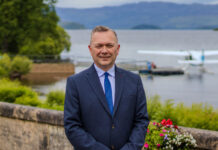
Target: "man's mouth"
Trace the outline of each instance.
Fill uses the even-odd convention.
[[[101,58],[105,59],[110,58],[110,56],[98,56]]]

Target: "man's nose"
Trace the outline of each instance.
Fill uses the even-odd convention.
[[[103,46],[101,52],[103,53],[107,53],[108,51],[107,47],[105,46]]]

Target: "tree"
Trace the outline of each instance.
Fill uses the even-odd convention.
[[[56,30],[57,32],[54,34],[41,34],[37,42],[28,39],[25,41],[25,45],[21,47],[19,53],[23,55],[27,55],[31,58],[34,58],[39,59],[38,57],[40,57],[40,59],[46,58],[53,58],[58,57],[61,52],[66,48],[68,51],[70,47],[70,41],[69,43],[70,38],[68,34],[64,31],[64,29],[58,26],[57,25]],[[43,54],[43,58],[42,57]]]
[[[0,0],[0,49],[3,53],[8,52],[15,54],[20,53],[24,54],[39,55],[59,55],[61,51],[65,49],[69,50],[70,47],[69,36],[62,28],[57,25],[59,19],[55,11],[54,4],[57,0],[25,0],[27,1],[19,0]]]

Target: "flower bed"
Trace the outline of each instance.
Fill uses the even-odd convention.
[[[146,150],[155,150],[159,149],[174,150],[187,150],[195,148],[197,145],[196,146],[196,141],[191,134],[186,133],[184,132],[175,125],[174,126],[172,122],[170,119],[166,120],[164,119],[160,122],[162,123],[152,122],[150,123],[148,128],[144,146],[143,149]]]

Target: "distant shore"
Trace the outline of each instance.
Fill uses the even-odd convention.
[[[38,64],[34,63],[30,72],[30,74],[35,73],[69,73],[74,74],[75,72],[75,68],[74,64],[70,63],[40,63]]]

